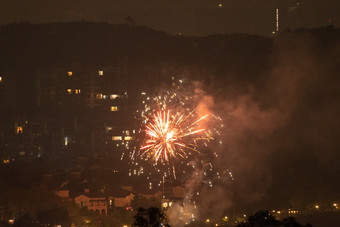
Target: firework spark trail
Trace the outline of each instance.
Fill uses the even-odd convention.
[[[149,122],[145,127],[146,134],[148,138],[145,145],[141,147],[141,150],[145,150],[142,154],[142,156],[146,154],[153,157],[156,162],[160,159],[168,162],[170,158],[176,158],[177,155],[183,158],[186,156],[186,149],[198,152],[196,142],[196,140],[208,140],[212,138],[203,133],[206,130],[200,126],[199,122],[207,118],[208,114],[191,123],[190,116],[193,116],[193,111],[186,116],[177,112],[171,115],[171,111],[165,109],[154,114]]]

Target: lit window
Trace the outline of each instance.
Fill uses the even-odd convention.
[[[119,95],[115,94],[110,94],[110,99],[115,99],[119,97]]]
[[[103,76],[103,71],[101,69],[99,72],[98,70],[98,75],[101,76]]]
[[[20,126],[19,125],[16,129],[16,134],[24,133],[23,132],[23,128]]]
[[[70,94],[72,93],[72,89],[67,89],[67,93]]]
[[[122,140],[122,136],[114,136],[113,135],[112,140]]]
[[[118,111],[118,107],[116,106],[111,106],[110,109],[112,111]]]
[[[132,137],[130,136],[125,136],[125,138],[123,139],[128,140],[132,140]]]
[[[102,96],[104,100],[105,99],[107,98],[107,95],[104,95]]]
[[[102,99],[103,97],[103,95],[101,94],[96,94],[96,98],[98,99]]]
[[[75,89],[75,94],[80,94],[81,92],[81,90],[79,89]]]
[[[68,76],[72,76],[73,75],[72,71],[69,71],[67,72]]]
[[[0,82],[2,82],[2,77],[0,77]]]

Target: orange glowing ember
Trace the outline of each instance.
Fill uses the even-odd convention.
[[[146,126],[146,137],[147,135],[146,145],[142,146],[140,150],[144,150],[142,156],[146,154],[151,157],[156,161],[161,160],[169,161],[169,158],[175,158],[179,156],[183,158],[187,156],[186,150],[193,150],[198,152],[197,149],[196,141],[200,139],[208,139],[204,133],[205,129],[199,124],[202,120],[208,117],[208,114],[195,121],[191,121],[193,114],[191,113],[187,115],[177,113],[173,114],[169,111],[163,110],[154,115]]]

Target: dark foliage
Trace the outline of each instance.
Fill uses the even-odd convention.
[[[280,221],[276,220],[274,216],[273,216],[267,211],[260,210],[253,215],[248,218],[248,222],[237,225],[237,227],[312,227],[310,224],[304,225],[298,223],[294,217],[289,217]]]
[[[132,226],[137,227],[159,227],[161,224],[162,222],[163,226],[170,226],[163,223],[165,218],[165,216],[164,214],[159,208],[155,207],[151,207],[147,209],[146,209],[139,207],[136,215],[134,218],[135,220]]]
[[[65,208],[64,208],[55,207],[50,209],[42,211],[38,213],[38,217],[39,223],[42,223],[48,225],[48,224],[57,225],[57,224],[62,225],[66,225],[66,226],[71,224],[70,218],[68,212]]]

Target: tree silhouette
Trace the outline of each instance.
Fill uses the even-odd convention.
[[[248,222],[237,225],[237,227],[312,227],[310,224],[304,225],[299,224],[294,217],[291,217],[284,219],[281,221],[276,220],[274,216],[273,216],[267,211],[266,211],[261,210],[256,212],[253,216],[248,217]]]
[[[47,225],[50,224],[59,224],[70,225],[71,223],[71,221],[68,213],[66,209],[65,208],[53,207],[53,208],[46,210],[44,210],[38,213],[38,218],[39,222]]]
[[[310,224],[304,225],[299,224],[294,217],[289,217],[285,219],[284,218],[281,222],[281,225],[284,227],[313,227]]]
[[[141,207],[139,207],[136,216],[134,216],[135,221],[134,222],[132,225],[132,226],[137,227],[157,227],[161,225],[161,223],[164,225],[162,226],[166,226],[171,227],[168,225],[163,223],[165,219],[165,215],[164,214],[159,208],[155,207],[151,207],[147,209],[147,210]]]
[[[161,212],[159,208],[155,207],[150,207],[147,211],[149,226],[156,227],[160,226],[160,223],[164,217],[163,213]]]
[[[147,213],[146,209],[145,209],[141,207],[139,208],[138,208],[136,216],[134,216],[135,221],[134,222],[132,225],[132,226],[139,227],[146,227],[148,226]]]

